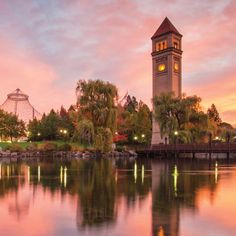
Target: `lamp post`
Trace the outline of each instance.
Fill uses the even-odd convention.
[[[177,150],[177,141],[178,135],[178,131],[175,131],[174,134],[175,139],[174,137],[175,147],[175,159],[177,154],[177,152],[176,154]]]
[[[176,131],[174,132],[175,140],[174,138],[175,144],[177,144],[178,134],[179,134],[178,131]]]
[[[68,130],[64,129],[60,129],[59,131],[64,140],[66,140],[66,137],[68,133]]]

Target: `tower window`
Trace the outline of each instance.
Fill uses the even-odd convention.
[[[166,67],[165,64],[159,64],[158,67],[158,71],[160,72],[165,71]]]
[[[179,43],[175,41],[173,44],[174,46],[174,48],[179,49]]]
[[[166,49],[167,47],[167,41],[165,40],[161,41],[156,43],[156,51],[160,51]]]
[[[179,71],[179,66],[178,62],[175,62],[174,65],[174,69],[175,71]]]

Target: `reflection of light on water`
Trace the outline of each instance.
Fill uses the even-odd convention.
[[[60,170],[60,182],[62,185],[63,181],[63,167],[61,165]]]
[[[137,163],[135,161],[134,168],[134,178],[136,184],[137,176]]]
[[[28,176],[28,182],[30,182],[30,167],[28,165],[28,172],[27,170]]]
[[[164,230],[162,226],[160,226],[158,232],[157,236],[164,236]]]
[[[66,187],[67,183],[67,167],[65,167],[64,170],[64,187]]]
[[[215,166],[215,183],[219,182],[218,181],[218,163],[216,161]]]
[[[178,188],[177,190],[178,176],[178,170],[176,164],[174,167],[173,177],[174,179],[174,188],[175,196],[177,196],[177,192]]]
[[[142,185],[144,182],[144,165],[142,165]]]
[[[116,168],[115,175],[115,180],[117,183],[118,177],[118,172]]]
[[[7,167],[7,178],[9,178],[10,174],[10,169],[8,165]]]
[[[38,166],[38,182],[40,182],[41,174],[40,166]]]

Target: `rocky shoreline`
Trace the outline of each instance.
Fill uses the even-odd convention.
[[[0,151],[0,161],[1,159],[2,158],[15,158],[20,160],[21,159],[45,157],[60,158],[89,158],[110,157],[137,157],[137,153],[135,151],[129,150],[131,151],[115,151],[107,153],[104,153],[92,151],[24,151],[18,152],[4,151]]]

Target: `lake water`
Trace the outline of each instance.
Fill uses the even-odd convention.
[[[188,160],[171,161],[144,159],[111,159],[60,161],[53,161],[49,159],[48,161],[41,160],[18,163],[0,163],[0,236],[57,236],[92,235],[101,236],[105,235],[120,236],[146,235],[151,236],[236,236],[236,163],[218,161]]]

